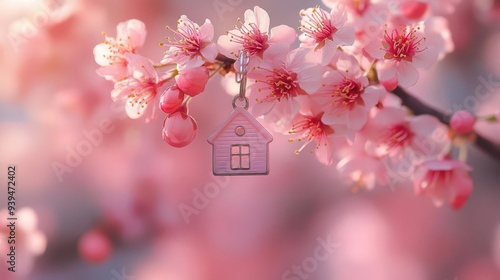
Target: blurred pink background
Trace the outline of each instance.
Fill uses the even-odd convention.
[[[32,270],[28,266],[29,252],[19,252],[17,273],[8,272],[3,260],[0,265],[0,279],[73,280],[85,279],[148,280],[164,279],[209,280],[301,279],[376,280],[491,280],[500,280],[500,162],[471,147],[469,153],[476,188],[466,206],[458,212],[433,206],[430,200],[414,196],[410,183],[353,193],[351,183],[340,178],[333,167],[324,167],[309,153],[296,155],[286,136],[276,135],[271,145],[270,172],[269,176],[217,178],[211,175],[211,147],[205,140],[231,110],[231,96],[221,87],[221,76],[212,79],[204,93],[191,102],[191,114],[198,120],[197,139],[184,149],[169,147],[161,138],[161,115],[154,123],[145,124],[143,120],[130,120],[110,99],[111,84],[95,74],[97,67],[91,49],[103,40],[102,32],[115,36],[117,23],[136,17],[147,25],[148,36],[141,54],[159,62],[165,49],[159,46],[166,36],[165,25],[173,26],[182,13],[198,23],[210,18],[219,36],[232,27],[245,10],[259,4],[271,15],[271,25],[285,24],[297,28],[300,9],[320,5],[320,1],[186,1],[6,0],[0,3],[0,179],[5,182],[7,164],[17,164],[17,206],[33,208],[38,218],[37,228],[47,237],[46,251],[34,260]],[[500,19],[498,15],[498,2],[463,0],[449,20],[457,50],[426,73],[411,91],[445,111],[455,111],[453,104],[463,105],[479,84],[478,77],[500,77]],[[85,137],[83,131],[93,131],[104,120],[110,120],[115,130],[103,134],[103,142],[93,146],[89,154],[59,181],[53,169],[54,162],[64,163],[69,149],[74,149]],[[208,184],[219,191],[187,223],[178,209],[181,204],[193,206],[193,200]],[[500,111],[500,87],[479,103],[467,105],[479,115]],[[313,260],[315,253],[327,239],[336,244],[325,260]],[[499,143],[499,126],[481,124],[479,128]],[[7,208],[6,190],[2,188],[0,209]],[[303,275],[289,273],[298,267],[302,269]],[[88,239],[81,238],[90,231],[96,234]],[[222,12],[214,7],[222,4],[227,10]],[[2,237],[0,249],[7,240]]]

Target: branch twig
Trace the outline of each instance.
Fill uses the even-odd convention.
[[[423,103],[422,101],[408,93],[403,89],[401,87],[397,87],[393,92],[397,96],[402,99],[403,104],[409,108],[416,115],[426,114],[431,115],[439,119],[443,123],[449,125],[450,116]],[[480,149],[487,154],[497,159],[500,159],[500,145],[496,144],[492,142],[488,139],[475,131],[476,136],[474,144]]]

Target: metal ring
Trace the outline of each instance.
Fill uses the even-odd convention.
[[[232,104],[233,108],[240,107],[236,105],[236,101],[239,100],[241,100],[239,96],[240,95],[236,95],[236,97],[235,95],[232,101]],[[246,111],[249,107],[249,99],[245,97],[244,99],[245,103],[245,105],[243,107]]]

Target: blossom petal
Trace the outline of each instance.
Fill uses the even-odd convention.
[[[241,49],[241,45],[236,43],[232,41],[230,36],[228,35],[223,35],[218,38],[218,40],[217,45],[220,52],[225,56],[229,58],[237,58],[239,50]],[[240,33],[241,32],[234,30],[236,31],[230,31],[235,33],[236,34]]]
[[[385,96],[386,91],[385,90],[382,86],[378,85],[371,85],[373,86],[369,86],[364,89],[364,93],[362,94],[362,98],[367,108],[371,108],[376,105],[379,101],[383,99]]]
[[[214,34],[214,27],[210,20],[208,19],[206,19],[204,24],[200,27],[199,31],[200,33],[200,39],[204,42],[210,42],[213,40]]]
[[[143,56],[137,54],[127,53],[126,57],[129,62],[129,66],[132,71],[132,75],[134,78],[144,82],[145,81],[150,81],[155,83],[158,81],[158,77],[157,73],[154,68],[153,63],[147,58]]]
[[[261,116],[266,115],[273,109],[276,103],[277,102],[256,102],[251,111],[253,116],[257,117]]]
[[[262,33],[268,33],[269,31],[270,19],[268,13],[263,9],[258,6],[255,6],[253,11],[251,10],[246,10],[244,14],[245,23],[247,24],[251,23],[255,23],[259,29]]]
[[[430,115],[420,115],[414,117],[410,120],[409,125],[410,129],[415,133],[422,136],[428,136],[432,134],[433,132],[440,124],[439,120],[435,117]]]
[[[323,67],[316,66],[312,66],[304,69],[300,72],[298,74],[297,79],[301,88],[309,94],[312,94],[316,92],[321,86],[321,77],[324,71],[323,72]]]
[[[124,79],[129,76],[129,71],[128,67],[124,64],[117,63],[112,65],[100,67],[100,68],[96,70],[96,72],[99,76],[103,77],[107,80],[113,81],[115,82]]]
[[[218,49],[216,44],[215,43],[211,43],[205,47],[200,51],[205,60],[209,62],[214,62],[216,58],[218,53]]]
[[[285,43],[289,44],[289,45],[293,43],[297,37],[297,33],[296,33],[295,29],[292,28],[286,25],[278,25],[280,26],[273,27],[270,32],[270,37],[269,42],[272,43]]]
[[[355,39],[355,32],[354,27],[350,26],[346,26],[346,27],[340,29],[334,34],[333,39],[333,40],[337,45],[342,46],[349,46],[353,44]]]
[[[409,87],[414,85],[418,82],[419,74],[417,70],[411,63],[403,60],[398,63],[397,68],[397,74],[398,80],[401,86],[405,87]]]
[[[147,34],[145,24],[141,21],[136,19],[132,19],[125,22],[118,24],[117,29],[117,39],[125,42],[129,42],[132,49],[136,49],[142,47],[144,43]]]

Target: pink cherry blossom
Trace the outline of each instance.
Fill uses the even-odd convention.
[[[270,18],[267,12],[258,6],[255,6],[253,11],[251,10],[246,10],[244,16],[244,22],[239,26],[235,26],[235,29],[228,31],[226,35],[220,36],[218,40],[218,46],[221,53],[228,57],[238,57],[240,50],[244,50],[253,58],[251,61],[250,67],[259,63],[254,61],[257,59],[262,59],[265,51],[272,45],[278,43],[284,43],[291,45],[297,37],[296,31],[290,27],[285,25],[275,26],[269,33]]]
[[[386,170],[383,163],[377,158],[364,153],[365,154],[354,154],[348,157],[345,157],[340,160],[336,166],[337,170],[342,174],[347,177],[360,188],[370,190],[374,188],[376,184],[383,185],[387,184],[386,174]]]
[[[343,9],[339,7],[333,8],[330,13],[318,7],[313,8],[309,8],[300,12],[301,20],[301,25],[299,29],[303,32],[299,37],[304,46],[309,46],[313,47],[315,52],[320,56],[321,65],[327,65],[334,56],[338,46],[352,45],[355,39],[354,32],[354,27],[346,25],[347,15]]]
[[[450,126],[453,130],[457,132],[457,133],[464,134],[468,133],[472,131],[476,120],[474,116],[470,113],[466,111],[460,110],[455,112],[452,116],[450,120]]]
[[[309,151],[315,154],[319,162],[325,165],[330,165],[334,163],[334,156],[340,149],[344,149],[349,145],[349,141],[354,140],[354,133],[344,125],[328,125],[322,122],[322,118],[323,112],[311,98],[304,97],[301,101],[301,106],[300,113],[296,115],[288,125],[286,131],[282,131],[292,137],[289,140],[290,143],[298,142],[303,144],[300,148],[296,150],[296,154],[298,154],[311,143],[315,142],[315,147]]]
[[[369,153],[379,156],[386,156],[396,161],[404,159],[410,160],[414,165],[426,159],[435,159],[447,154],[450,144],[450,140],[447,131],[447,127],[436,118],[429,115],[422,115],[411,117],[407,115],[406,108],[388,107],[378,111],[372,119],[370,119],[363,131],[369,140],[366,147]]]
[[[413,85],[418,81],[419,75],[417,68],[427,69],[437,60],[440,51],[437,47],[430,44],[426,37],[423,23],[413,26],[406,26],[399,29],[386,30],[383,34],[383,38],[376,39],[365,48],[365,51],[374,58],[381,60],[377,65],[378,76],[381,83],[385,81],[390,81],[396,78],[400,85],[404,87],[408,87]],[[386,88],[391,91],[394,88]]]
[[[159,78],[151,62],[147,58],[134,54],[127,54],[131,75],[127,78],[116,82],[113,90],[111,94],[114,101],[125,100],[125,109],[128,116],[132,119],[136,119],[142,116],[148,107],[148,105],[154,101],[157,95]],[[154,119],[156,106],[153,106],[153,110],[151,116],[146,120],[149,121]]]
[[[187,95],[194,96],[199,94],[204,91],[206,85],[208,81],[209,76],[209,72],[206,67],[200,66],[201,67],[187,68],[182,70],[175,78],[177,86]]]
[[[295,152],[298,154],[313,141],[315,144],[315,148],[310,151],[314,152],[319,162],[325,165],[331,165],[333,162],[334,149],[337,143],[345,141],[346,129],[342,126],[331,126],[327,125],[322,122],[322,113],[318,115],[307,115],[297,114],[292,123],[292,127],[289,132],[290,135],[295,136],[294,138],[290,138],[289,142],[299,141],[304,144]]]
[[[169,114],[174,112],[178,110],[181,106],[184,100],[184,93],[176,86],[172,86],[165,90],[163,94],[161,95],[160,100],[159,106],[162,111]]]
[[[468,165],[460,161],[450,160],[434,160],[425,162],[417,168],[413,180],[415,191],[418,195],[426,195],[432,198],[433,201],[436,206],[441,206],[443,203],[448,202],[452,208],[459,210],[464,204],[473,190],[473,183],[469,173],[472,169]]]
[[[218,52],[216,44],[212,42],[214,34],[214,28],[210,20],[206,19],[204,24],[200,27],[199,25],[188,18],[183,14],[178,21],[177,30],[174,30],[167,26],[170,31],[173,32],[176,38],[171,38],[167,37],[167,42],[165,45],[170,48],[165,52],[165,56],[161,62],[163,64],[174,63],[178,64],[179,69],[186,67],[195,67],[200,66],[205,62],[214,62]]]
[[[306,50],[302,49],[298,49],[290,51],[288,45],[284,44],[275,44],[268,49],[264,54],[264,58],[260,66],[249,72],[248,77],[255,82],[248,88],[253,106],[252,113],[256,116],[268,115],[273,109],[279,114],[281,120],[291,120],[299,111],[300,105],[296,98],[300,96],[315,93],[320,86],[320,81],[322,72],[322,68],[307,62],[305,58]]]
[[[363,135],[358,133],[352,142],[336,147],[336,155],[339,159],[336,165],[338,172],[344,177],[348,179],[350,183],[354,183],[353,190],[360,189],[358,188],[369,190],[374,188],[376,184],[383,185],[387,184],[387,172],[383,162],[381,161],[380,157],[367,153],[365,147],[367,140]]]
[[[194,139],[196,135],[197,129],[197,125],[195,120],[191,116],[187,114],[187,109],[183,106],[177,111],[169,115],[165,120],[163,126],[163,139],[169,144],[174,147],[179,148],[183,147],[191,143]]]
[[[128,76],[128,63],[126,57],[126,53],[136,53],[139,48],[143,46],[146,36],[146,29],[144,23],[136,19],[132,19],[127,21],[119,23],[117,27],[117,38],[107,37],[105,38],[105,42],[97,45],[94,49],[94,56],[96,63],[101,66],[97,71],[98,74],[108,80],[114,81],[118,81]]]
[[[348,128],[356,131],[361,129],[368,119],[370,110],[385,96],[386,91],[381,85],[369,85],[369,81],[364,75],[355,58],[346,54],[342,54],[338,57],[337,62],[334,66],[337,70],[330,71],[325,74],[323,84],[316,94],[311,97],[318,102],[324,111],[322,122],[326,124],[346,124]]]

